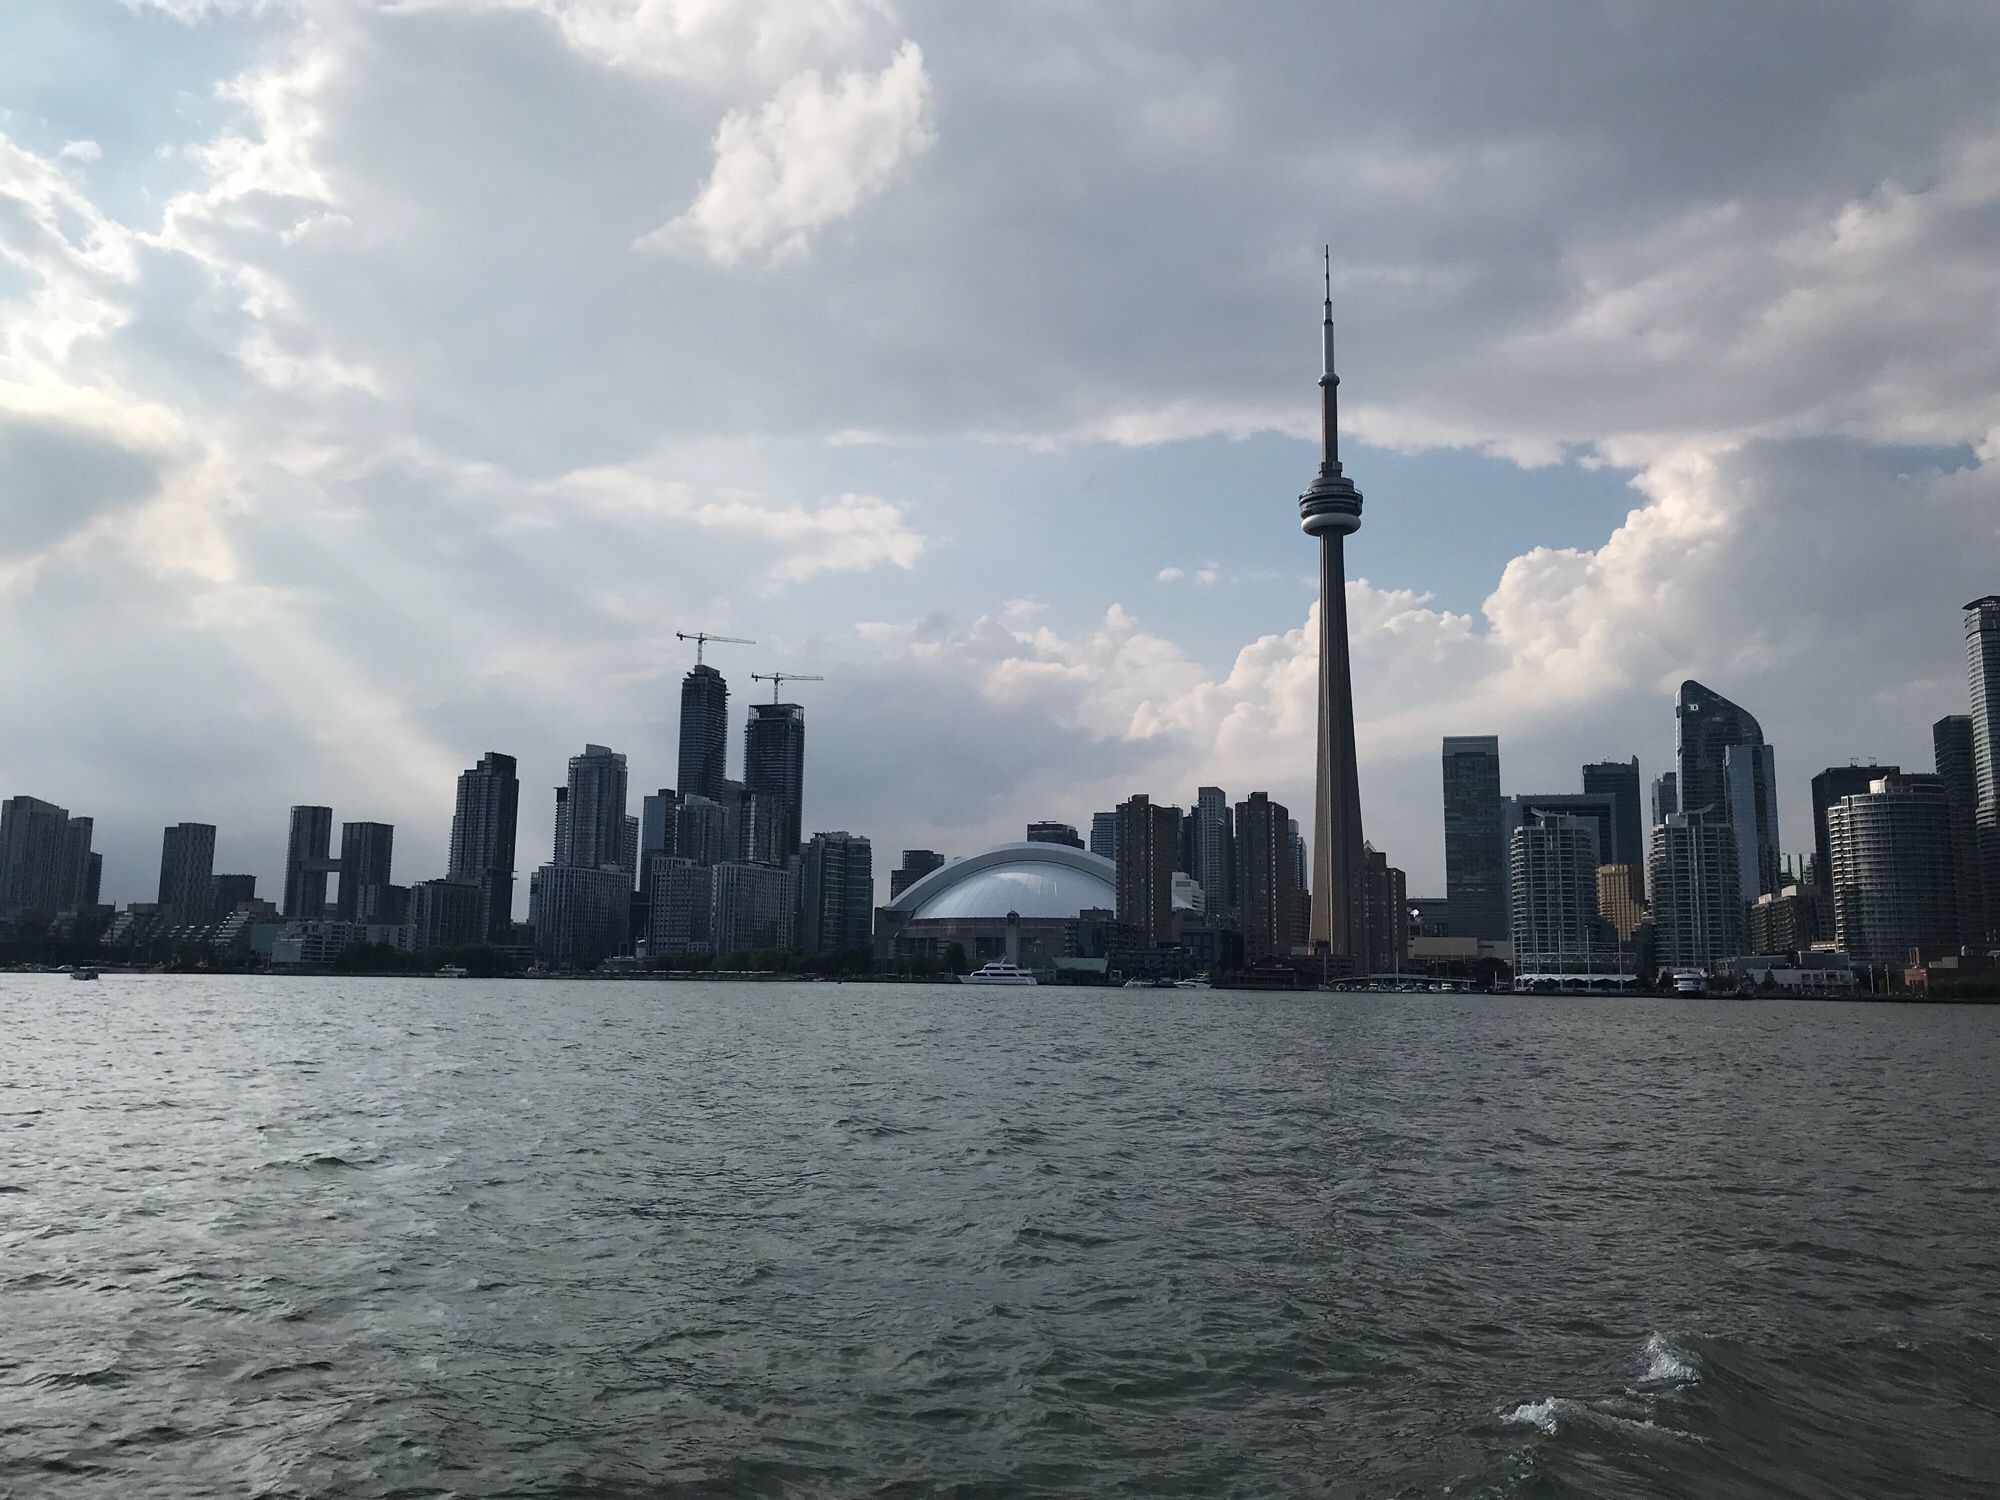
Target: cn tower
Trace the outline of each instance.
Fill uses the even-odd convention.
[[[1320,582],[1316,797],[1311,833],[1313,870],[1309,937],[1315,950],[1359,961],[1366,949],[1363,841],[1358,786],[1345,588],[1344,539],[1361,525],[1362,496],[1344,473],[1337,452],[1337,391],[1331,299],[1330,250],[1328,246],[1323,324],[1323,373],[1321,377],[1322,457],[1316,478],[1299,500],[1302,529],[1320,543]]]

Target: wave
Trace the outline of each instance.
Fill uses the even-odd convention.
[[[1650,1333],[1641,1350],[1647,1366],[1641,1380],[1649,1385],[1671,1384],[1684,1385],[1699,1381],[1699,1372],[1691,1359],[1672,1347],[1661,1334]]]

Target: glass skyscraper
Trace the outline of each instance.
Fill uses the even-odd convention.
[[[1451,934],[1503,942],[1509,937],[1510,915],[1498,736],[1445,736],[1442,759],[1447,903]]]

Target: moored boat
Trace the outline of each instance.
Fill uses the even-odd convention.
[[[972,985],[998,985],[1013,986],[1038,984],[1035,976],[1011,963],[1002,960],[989,962],[978,970],[960,976],[960,983]]]

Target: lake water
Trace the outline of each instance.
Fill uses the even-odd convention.
[[[2000,1008],[681,983],[0,977],[0,1493],[27,1496],[1285,1495],[1914,1496],[2000,1493]]]

